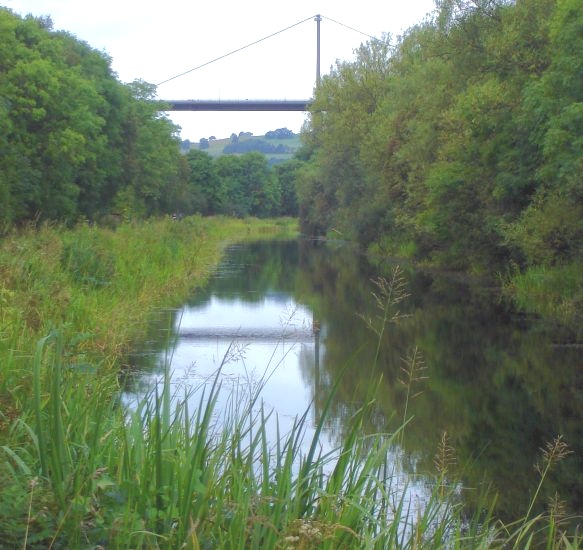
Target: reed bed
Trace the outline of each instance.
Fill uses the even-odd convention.
[[[222,390],[220,374],[201,392],[193,409],[191,393],[172,394],[169,361],[163,381],[132,407],[122,406],[118,378],[119,360],[142,335],[151,309],[176,303],[202,281],[216,260],[226,239],[260,233],[268,236],[288,224],[195,219],[178,222],[166,220],[109,231],[84,226],[71,231],[47,227],[6,238],[1,247],[0,330],[1,375],[0,388],[0,540],[6,548],[276,548],[523,548],[540,544],[548,548],[580,548],[580,534],[565,532],[559,504],[547,514],[531,517],[530,512],[513,525],[502,525],[492,516],[492,499],[485,498],[470,516],[446,478],[450,451],[445,436],[430,498],[416,506],[395,481],[390,450],[399,442],[411,419],[405,410],[403,427],[394,433],[363,435],[367,415],[374,413],[374,383],[366,404],[354,414],[341,447],[323,454],[319,441],[333,393],[305,450],[308,411],[274,441],[266,436],[273,413],[259,406],[260,394],[232,394],[232,403],[217,421],[216,403]],[[559,437],[545,449],[540,466],[540,480],[532,504],[551,468],[569,452]],[[394,310],[401,292],[389,282],[379,305],[383,312],[378,332],[397,318]],[[405,383],[421,383],[421,376],[409,376]]]
[[[361,437],[363,417],[370,411],[365,406],[355,415],[344,446],[325,456],[319,452],[318,438],[327,410],[304,456],[300,450],[308,413],[298,418],[290,432],[270,443],[266,427],[270,412],[255,408],[258,394],[230,408],[231,412],[218,426],[214,408],[221,389],[218,375],[207,391],[202,393],[196,410],[188,410],[189,397],[171,395],[168,377],[129,412],[114,399],[106,399],[94,375],[70,367],[65,358],[62,334],[54,332],[39,341],[33,362],[33,409],[12,427],[10,437],[20,444],[2,447],[9,459],[6,483],[16,498],[3,509],[2,540],[13,547],[80,548],[101,546],[107,548],[328,548],[444,546],[455,533],[462,533],[462,516],[443,494],[437,495],[421,509],[412,509],[393,486],[388,451],[397,433]]]

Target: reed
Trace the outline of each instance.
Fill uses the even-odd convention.
[[[421,352],[416,346],[409,355],[403,360],[404,364],[401,368],[401,376],[398,380],[406,390],[405,403],[403,409],[403,426],[409,421],[408,413],[410,401],[421,395],[422,390],[417,390],[417,385],[428,378],[423,373],[427,368],[424,363]]]
[[[517,526],[498,526],[490,514],[467,518],[452,489],[440,482],[452,459],[453,450],[443,438],[434,490],[423,506],[415,505],[395,481],[390,451],[399,441],[400,433],[363,435],[362,424],[373,402],[356,411],[342,446],[325,456],[318,452],[315,434],[305,456],[300,445],[306,429],[307,413],[297,419],[291,431],[270,442],[267,435],[271,412],[258,407],[258,394],[234,391],[225,416],[217,416],[216,403],[222,391],[219,370],[211,385],[201,390],[193,404],[193,394],[172,394],[169,367],[159,385],[129,411],[118,405],[115,398],[107,399],[90,371],[73,371],[67,363],[62,334],[55,332],[39,343],[35,381],[38,408],[28,424],[22,420],[17,426],[29,440],[29,452],[14,447],[7,455],[13,466],[12,482],[29,488],[23,496],[20,529],[0,533],[4,540],[32,548],[104,546],[110,548],[279,548],[283,547],[318,548],[483,548],[511,546],[521,548],[544,536],[557,542],[553,547],[579,547],[579,539],[556,529],[558,514],[552,524],[527,516]],[[544,451],[540,483],[566,450],[558,439]],[[327,417],[324,409],[316,434],[320,433]]]
[[[373,364],[376,370],[383,340],[384,333],[389,325],[400,322],[406,315],[399,310],[399,304],[405,300],[409,295],[407,291],[405,279],[402,270],[399,266],[395,266],[391,271],[390,278],[380,277],[372,281],[376,288],[372,293],[377,309],[376,315],[372,316],[360,314],[366,325],[376,335],[377,340]]]
[[[546,517],[527,515],[514,525],[501,525],[493,518],[491,501],[484,497],[484,512],[469,516],[450,485],[442,482],[453,454],[445,438],[432,492],[422,505],[415,504],[394,473],[394,455],[406,423],[415,420],[405,411],[403,427],[393,433],[363,434],[364,419],[373,412],[376,383],[371,384],[370,397],[352,417],[345,439],[337,449],[323,454],[318,444],[333,397],[329,397],[305,454],[302,450],[308,426],[308,411],[296,419],[289,433],[281,433],[276,414],[260,405],[260,383],[254,393],[237,388],[230,393],[226,409],[219,414],[216,402],[224,395],[219,370],[212,383],[196,394],[191,391],[174,392],[170,382],[171,354],[161,383],[130,408],[121,403],[117,364],[121,353],[142,334],[146,313],[141,318],[131,309],[138,304],[147,311],[175,300],[192,289],[193,277],[203,278],[224,239],[254,224],[245,222],[208,221],[194,219],[184,225],[162,221],[102,234],[94,228],[78,228],[78,236],[93,252],[73,244],[75,236],[56,228],[42,228],[38,234],[7,238],[0,250],[2,274],[1,353],[2,442],[0,446],[0,541],[9,548],[335,548],[491,548],[543,543],[550,548],[581,548],[579,533],[566,534],[558,502]],[[379,291],[379,316],[375,325],[380,340],[386,323],[395,321],[394,294],[389,285]],[[543,456],[540,481],[533,503],[552,466],[565,451],[558,441]],[[409,368],[409,388],[418,381],[418,370]],[[276,441],[268,439],[268,432],[275,423]],[[92,255],[107,261],[107,270]],[[26,251],[24,257],[11,254],[17,250]],[[160,241],[169,249],[155,250]],[[231,348],[224,361],[238,350]]]

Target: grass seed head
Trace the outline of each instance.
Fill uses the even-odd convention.
[[[434,458],[434,464],[438,473],[441,477],[445,477],[449,472],[451,468],[455,465],[456,461],[455,449],[451,446],[447,432],[444,431],[440,439],[435,457]]]
[[[547,442],[544,448],[541,448],[542,454],[542,464],[538,463],[535,467],[537,471],[540,475],[543,475],[545,471],[549,470],[562,460],[572,453],[567,444],[563,439],[563,435],[559,435],[554,438],[552,442]]]

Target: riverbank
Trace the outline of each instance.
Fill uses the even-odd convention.
[[[508,544],[520,547],[537,530],[543,530],[543,538],[560,543],[562,535],[558,510],[543,518],[525,518],[512,527],[494,523],[485,504],[479,517],[468,518],[445,481],[448,463],[444,460],[430,501],[415,511],[404,509],[399,487],[393,486],[387,451],[397,434],[360,437],[367,413],[366,406],[353,417],[340,458],[332,468],[330,456],[319,456],[316,437],[296,474],[291,465],[299,463],[299,442],[307,418],[299,419],[277,448],[269,448],[265,434],[267,411],[256,412],[253,396],[236,401],[225,432],[217,432],[212,422],[214,398],[221,389],[215,388],[197,410],[188,410],[187,400],[177,404],[168,383],[128,413],[117,400],[119,360],[143,338],[153,309],[175,305],[204,282],[227,241],[294,234],[294,221],[250,221],[193,218],[179,221],[160,220],[110,231],[82,226],[72,231],[48,227],[7,237],[0,247],[1,420],[0,503],[0,540],[9,547],[24,548],[216,548],[439,547],[445,545],[474,548]],[[548,451],[545,465],[550,469],[565,451],[559,439]],[[326,421],[327,402],[323,408],[321,425]],[[324,465],[334,475],[323,478]],[[395,306],[387,297],[386,312]],[[542,469],[541,484],[548,472]]]
[[[39,356],[39,342],[46,338],[57,341],[71,382],[81,373],[89,378],[83,383],[93,385],[86,391],[104,401],[111,400],[118,390],[117,376],[121,360],[145,335],[154,310],[175,305],[203,284],[218,261],[226,244],[236,240],[297,235],[296,221],[291,219],[267,220],[190,217],[177,222],[168,218],[120,226],[114,230],[83,225],[71,230],[52,225],[14,231],[0,240],[0,445],[5,447],[0,466],[0,493],[14,497],[0,503],[0,541],[13,540],[16,546],[23,544],[25,528],[36,529],[24,519],[23,497],[27,494],[26,483],[36,478],[41,458],[38,440],[17,427],[31,426],[34,408],[44,418],[50,377],[48,344]],[[51,484],[39,482],[36,492],[42,496],[43,506],[53,499]],[[36,382],[42,386],[36,404],[33,397],[35,365],[40,368]],[[58,506],[52,511],[48,506],[47,515],[57,514]],[[53,472],[43,472],[48,479]]]
[[[22,399],[11,392],[10,387],[20,387],[30,374],[30,364],[37,341],[57,329],[64,340],[68,354],[77,362],[97,365],[100,373],[111,369],[144,335],[154,308],[171,307],[204,283],[228,242],[253,238],[269,238],[273,236],[293,236],[297,234],[296,221],[291,219],[269,220],[190,217],[177,222],[168,218],[136,224],[122,225],[115,230],[85,226],[69,230],[48,225],[12,233],[0,241],[0,357],[4,358],[0,389],[3,405],[10,410]],[[11,380],[13,371],[18,373],[18,384]]]

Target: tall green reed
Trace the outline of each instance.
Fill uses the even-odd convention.
[[[33,441],[40,479],[37,486],[34,462],[18,449],[8,453],[17,473],[29,480],[28,510],[23,510],[22,540],[46,547],[97,545],[114,548],[279,548],[283,547],[320,548],[484,548],[529,542],[533,528],[527,516],[515,532],[494,530],[490,513],[468,519],[450,487],[438,483],[423,506],[415,505],[393,472],[395,455],[390,452],[399,441],[400,432],[365,435],[361,427],[374,402],[366,403],[354,414],[342,445],[326,455],[320,452],[318,441],[326,421],[326,406],[305,453],[302,442],[307,430],[308,411],[298,417],[287,435],[280,432],[276,415],[260,406],[257,393],[235,390],[228,409],[220,416],[215,406],[222,391],[219,370],[209,386],[202,388],[199,395],[172,391],[169,363],[161,380],[136,406],[124,412],[113,395],[108,401],[102,391],[112,389],[103,385],[100,392],[79,391],[92,377],[91,373],[75,371],[68,362],[61,334],[55,331],[39,343],[36,359],[34,391],[38,408],[27,431]],[[32,497],[42,491],[52,518],[43,539],[31,537],[36,524],[29,519],[40,513],[40,502]],[[445,476],[453,459],[449,444],[444,439],[437,469]],[[544,457],[541,477],[545,476],[564,450],[557,443]],[[276,421],[276,441],[268,439],[268,422]],[[554,532],[552,540],[563,541],[564,533]],[[569,542],[578,545],[578,539],[570,537]]]
[[[399,322],[406,316],[398,308],[399,304],[405,300],[409,295],[406,285],[406,281],[400,266],[395,266],[392,270],[389,278],[380,277],[372,281],[376,288],[372,293],[377,310],[376,315],[372,316],[360,315],[369,329],[373,331],[377,337],[373,365],[375,369],[378,364],[385,332],[388,326]]]

